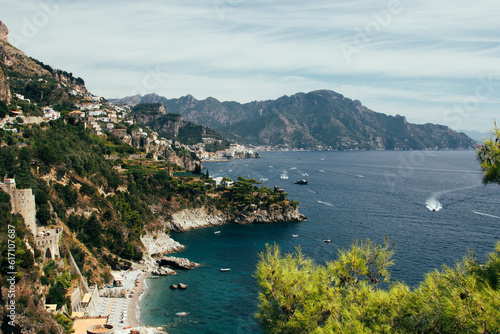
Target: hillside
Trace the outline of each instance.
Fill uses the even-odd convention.
[[[160,137],[146,125],[135,122],[131,114],[149,117],[155,112],[154,106],[137,107],[133,111],[115,106],[88,92],[82,79],[31,58],[8,43],[6,27],[0,22],[0,220],[4,232],[0,237],[0,245],[4,251],[0,252],[0,327],[14,333],[71,333],[72,321],[66,316],[77,310],[73,302],[80,306],[79,297],[86,293],[98,293],[98,289],[112,282],[111,270],[126,270],[134,266],[151,272],[156,269],[153,255],[175,251],[184,248],[170,238],[170,228],[180,231],[204,225],[188,226],[180,220],[193,212],[201,212],[219,223],[267,223],[305,220],[298,212],[298,203],[287,199],[286,193],[259,186],[255,180],[239,178],[233,184],[219,185],[201,170],[201,165],[190,147],[176,143],[181,139],[189,141],[192,135],[218,137],[217,133],[189,122],[180,122],[179,115],[166,114],[167,118],[176,119],[171,126],[181,125],[170,141]],[[7,306],[15,303],[17,312],[10,326]],[[46,304],[54,304],[59,313],[48,314]],[[15,262],[8,250],[13,241],[15,245]],[[12,284],[5,283],[14,269],[16,273]],[[7,294],[8,289],[15,284],[17,294]]]
[[[229,141],[220,133],[205,126],[196,124],[192,122],[185,121],[180,114],[170,113],[166,113],[165,107],[159,103],[147,103],[143,104],[138,104],[132,107],[130,115],[136,122],[143,124],[155,131],[162,137],[170,140],[174,140],[186,145],[194,145],[203,143],[208,139],[212,142],[216,142],[220,144],[205,144],[206,150],[213,152],[229,148]]]
[[[476,143],[466,135],[452,130],[445,126],[430,124],[421,125],[408,123],[403,116],[390,116],[372,111],[356,100],[352,100],[332,91],[321,90],[308,93],[300,93],[290,96],[284,96],[275,100],[258,101],[242,104],[235,102],[220,102],[212,97],[199,101],[190,95],[176,99],[169,99],[153,94],[129,97],[112,101],[117,104],[162,103],[168,112],[180,114],[187,120],[213,128],[244,143],[277,146],[284,148],[348,150],[356,149],[369,150],[448,149],[468,149],[476,147]]]

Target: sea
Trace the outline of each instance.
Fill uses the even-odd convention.
[[[287,191],[289,199],[300,201],[299,211],[308,217],[307,221],[296,223],[233,225],[205,228],[182,233],[172,233],[173,238],[187,247],[175,256],[186,257],[200,265],[194,269],[172,276],[147,279],[148,291],[144,294],[140,304],[141,324],[155,326],[163,326],[170,333],[261,333],[254,315],[257,311],[258,289],[254,275],[259,256],[267,244],[278,244],[283,251],[292,252],[298,247],[319,264],[335,260],[339,249],[347,249],[355,239],[382,242],[385,236],[396,240],[395,265],[391,268],[392,281],[403,281],[412,287],[418,286],[427,273],[444,265],[453,266],[472,250],[479,260],[486,261],[488,253],[493,252],[495,244],[500,238],[500,184],[482,184],[482,173],[474,151],[352,151],[348,152],[261,152],[261,158],[205,163],[211,177],[226,176],[234,180],[239,176],[256,179],[267,187],[279,186]],[[170,290],[170,284],[182,282],[189,285],[188,290]],[[308,185],[293,184],[301,178],[308,180]],[[220,272],[221,267],[231,271]]]

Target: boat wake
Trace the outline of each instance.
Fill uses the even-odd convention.
[[[426,207],[431,211],[438,211],[443,208],[442,204],[434,197],[430,197],[426,202]]]
[[[472,210],[474,211],[471,211],[475,214],[484,216],[492,218],[500,219],[500,217],[498,216],[488,214]]]
[[[319,203],[324,204],[324,205],[333,207],[334,205],[331,203],[325,202],[318,200],[316,201]]]

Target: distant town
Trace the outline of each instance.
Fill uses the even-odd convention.
[[[14,111],[10,111],[8,116],[0,120],[0,129],[23,135],[18,125],[25,124],[37,124],[43,126],[43,123],[63,118],[67,121],[74,121],[83,122],[84,126],[97,136],[106,136],[110,134],[116,135],[124,142],[138,148],[145,148],[144,156],[152,152],[154,160],[161,156],[160,152],[173,146],[193,152],[202,161],[225,161],[234,159],[261,158],[257,151],[272,150],[272,147],[248,147],[235,143],[231,143],[229,148],[221,151],[211,152],[205,150],[205,145],[217,143],[216,139],[208,137],[203,137],[203,142],[192,145],[185,145],[175,140],[162,138],[158,133],[139,126],[128,132],[127,126],[136,124],[130,114],[130,106],[120,106],[107,102],[104,98],[72,89],[69,94],[77,96],[85,95],[83,101],[74,105],[78,109],[68,112],[61,112],[54,110],[52,106],[45,106],[41,107],[44,116],[26,116],[20,106]],[[13,103],[17,100],[33,103],[20,94],[14,94]]]

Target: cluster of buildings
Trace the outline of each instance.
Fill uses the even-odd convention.
[[[231,144],[229,148],[221,151],[211,152],[206,150],[206,145],[221,144],[222,141],[212,138],[203,138],[203,142],[190,146],[184,145],[175,141],[162,138],[156,132],[146,131],[139,127],[129,132],[123,125],[130,125],[134,124],[133,120],[127,120],[127,115],[130,110],[128,106],[119,106],[109,103],[103,103],[101,98],[87,93],[85,100],[75,105],[76,109],[68,113],[67,116],[81,122],[96,135],[101,136],[111,133],[117,136],[126,143],[138,148],[144,148],[146,153],[152,153],[156,159],[159,156],[168,156],[167,152],[174,145],[195,153],[201,161],[225,161],[233,159],[250,158],[260,158],[259,154],[239,144]],[[46,106],[42,108],[43,116],[25,116],[22,110],[10,111],[9,115],[0,120],[0,128],[9,131],[18,132],[18,124],[38,124],[59,119],[64,116],[58,111],[54,110],[52,106]],[[15,94],[19,100],[30,101],[19,94]],[[81,92],[73,91],[73,95],[81,95]]]
[[[227,149],[219,151],[213,152],[206,151],[205,147],[206,143],[211,144],[218,142],[211,138],[203,138],[203,142],[192,146],[193,151],[197,154],[201,161],[225,161],[235,159],[260,158],[260,155],[252,150],[242,145],[234,143],[231,143]]]

